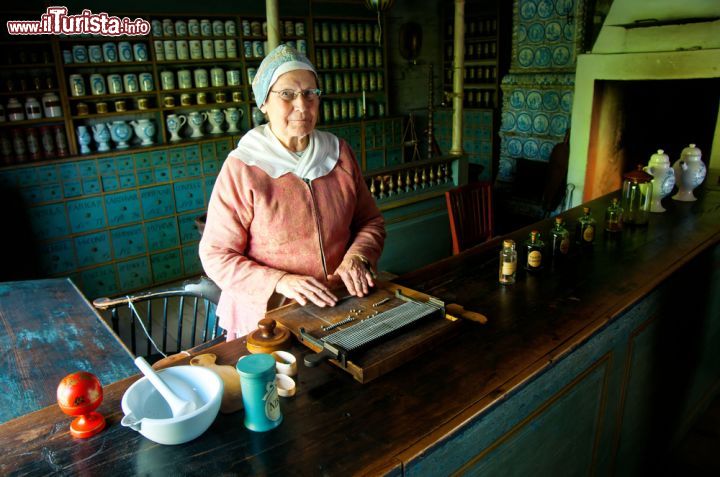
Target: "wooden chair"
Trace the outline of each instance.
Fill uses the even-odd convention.
[[[451,231],[453,254],[457,254],[468,248],[492,238],[494,231],[494,220],[492,194],[492,184],[488,182],[475,182],[445,192]]]
[[[169,355],[209,342],[213,344],[224,340],[223,332],[217,325],[215,309],[219,300],[221,289],[205,275],[197,279],[185,281],[179,285],[155,288],[145,291],[113,298],[104,297],[95,299],[92,304],[98,309],[104,311],[110,310],[112,328],[129,347],[134,355],[142,355],[151,363],[161,358],[162,354]],[[158,350],[153,349],[153,345],[147,335],[150,335]],[[142,329],[147,328],[147,334]],[[133,309],[137,310],[137,316]]]

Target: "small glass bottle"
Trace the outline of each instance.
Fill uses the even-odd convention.
[[[517,254],[514,241],[508,239],[503,241],[503,248],[500,253],[499,276],[499,283],[506,285],[515,283],[517,267]]]
[[[540,231],[532,230],[528,238],[525,243],[525,269],[532,273],[540,270],[543,268],[543,263],[544,243],[541,239]]]
[[[579,244],[586,245],[590,245],[593,243],[595,235],[596,223],[595,219],[591,216],[591,211],[589,207],[584,207],[583,209],[584,215],[578,220],[576,230],[576,240]]]
[[[613,198],[611,205],[607,208],[605,218],[605,229],[607,232],[616,233],[622,231],[623,212],[623,208],[619,204],[618,198]]]
[[[563,225],[563,219],[559,216],[555,218],[555,225],[551,231],[552,247],[552,257],[555,258],[564,257],[568,255],[570,244],[570,239],[568,230]]]

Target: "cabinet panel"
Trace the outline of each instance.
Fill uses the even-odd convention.
[[[153,278],[155,282],[164,282],[182,276],[181,260],[179,251],[178,250],[167,252],[151,255],[152,272]]]
[[[163,185],[144,189],[140,192],[143,212],[143,218],[150,219],[172,214],[174,211],[174,206],[171,187],[168,185]]]
[[[53,165],[49,166],[41,166],[36,169],[36,184],[45,184],[57,182],[58,178],[57,175],[57,171],[56,166]]]
[[[142,224],[112,230],[111,235],[113,254],[115,259],[125,258],[146,252],[145,237]]]
[[[118,177],[120,185],[120,188],[123,189],[131,188],[136,186],[136,179],[134,174],[125,174]]]
[[[123,262],[117,264],[117,269],[120,280],[120,288],[123,290],[134,290],[144,288],[151,284],[151,277],[149,271],[149,262],[146,256],[139,258]]]
[[[117,172],[132,172],[134,169],[134,162],[131,156],[120,156],[115,158],[116,168]]]
[[[22,196],[24,202],[30,205],[33,205],[45,202],[44,198],[43,189],[45,189],[41,186],[35,186],[33,187],[25,187],[20,189],[20,193]]]
[[[79,180],[71,180],[63,182],[63,193],[64,197],[69,198],[81,196],[83,192],[82,185]]]
[[[151,162],[153,167],[164,165],[168,165],[168,156],[166,150],[159,150],[157,151],[152,151],[151,156]]]
[[[92,300],[101,296],[108,296],[116,294],[118,290],[118,284],[114,266],[108,265],[81,272],[82,290],[88,299]]]
[[[135,165],[136,170],[140,171],[141,170],[151,168],[152,164],[151,154],[148,152],[143,153],[137,153],[133,155],[134,159]]]
[[[137,177],[138,183],[140,186],[153,184],[155,182],[153,173],[150,169],[146,171],[138,171]]]
[[[39,240],[43,240],[62,237],[69,234],[68,220],[65,211],[65,206],[62,204],[54,204],[29,208],[29,218],[32,225],[33,235]]]
[[[202,181],[197,180],[175,183],[174,185],[176,205],[176,210],[179,212],[203,208],[204,204],[204,199]]]
[[[185,161],[188,163],[196,163],[200,161],[200,148],[196,145],[192,145],[194,146],[189,146],[185,148]]]
[[[95,161],[84,161],[79,165],[80,175],[83,177],[93,177],[97,176],[98,172],[97,167]]]
[[[108,192],[115,191],[119,189],[119,178],[115,175],[109,175],[101,177],[102,187],[102,191]]]
[[[88,179],[83,179],[82,184],[84,194],[92,194],[101,192],[101,188],[100,181],[96,178],[90,178]]]
[[[110,226],[126,224],[140,220],[141,216],[140,210],[138,206],[137,191],[131,191],[113,194],[109,194],[105,196],[105,202],[107,213],[108,223]]]
[[[51,275],[54,274],[68,273],[76,268],[75,257],[71,240],[61,240],[40,245],[40,265],[43,273]]]
[[[147,235],[149,252],[170,248],[179,245],[178,230],[176,218],[170,218],[145,223],[145,227]]]
[[[105,216],[102,198],[98,197],[70,201],[66,204],[72,232],[77,233],[95,230],[106,226]]]
[[[202,273],[203,270],[199,256],[198,247],[197,243],[189,246],[184,247],[182,251],[183,257],[183,263],[184,271],[186,275]]]
[[[183,244],[191,243],[199,241],[200,235],[196,225],[194,221],[201,213],[191,213],[178,216],[178,223],[180,234],[180,239]]]
[[[78,264],[82,267],[90,265],[109,261],[111,257],[109,237],[107,232],[102,232],[76,237],[74,240]]]
[[[66,181],[78,178],[80,176],[79,171],[77,164],[71,163],[63,164],[59,165],[60,172],[60,176],[64,182]]]
[[[98,162],[98,170],[99,174],[104,176],[107,175],[112,175],[116,174],[117,170],[116,166],[115,159],[111,157],[107,158],[100,159],[96,162]]]

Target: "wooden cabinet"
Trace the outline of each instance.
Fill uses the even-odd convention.
[[[255,107],[251,82],[268,49],[266,20],[261,16],[194,14],[189,15],[137,14],[152,24],[150,34],[137,36],[52,35],[45,42],[16,37],[8,38],[7,45],[20,46],[0,54],[6,67],[1,76],[0,102],[5,108],[7,121],[0,123],[0,141],[3,164],[18,164],[70,156],[120,153],[155,145],[167,145],[241,133],[262,122],[264,117]],[[386,89],[387,77],[385,40],[381,41],[380,29],[375,19],[293,16],[280,18],[281,41],[308,55],[318,69],[320,85],[326,94],[321,107],[321,124],[336,124],[383,117],[388,114]],[[42,105],[40,96],[48,93],[56,94],[55,116],[23,119],[15,113],[18,103],[23,113],[28,97],[34,97]],[[113,126],[122,128],[124,135],[113,133]]]
[[[465,8],[464,67],[463,71],[464,83],[463,105],[467,108],[497,108],[500,103],[499,98],[499,82],[501,75],[501,63],[500,59],[501,41],[500,33],[501,21],[498,8],[493,2],[467,2]],[[445,18],[444,27],[443,47],[444,57],[444,71],[443,88],[446,96],[452,94],[453,84],[454,33],[454,18],[451,14]]]
[[[506,52],[509,44],[507,33],[507,2],[490,2],[468,1],[465,5],[465,20],[463,84],[463,150],[469,159],[470,171],[470,180],[491,181],[497,174],[497,169],[499,113],[502,102],[500,85],[501,79],[507,70]],[[445,96],[445,103],[450,107],[453,87],[454,19],[451,9],[444,20],[443,50],[444,64],[443,89]],[[435,132],[441,151],[447,155],[451,147],[452,129],[452,110],[448,108],[441,108],[434,113]]]
[[[9,66],[0,71],[0,105],[7,106],[9,80],[24,90],[17,98],[53,91],[60,99],[61,117],[0,122],[0,136],[10,149],[0,168],[0,190],[8,190],[22,199],[26,226],[17,234],[35,238],[33,276],[70,276],[89,297],[127,292],[200,273],[202,269],[197,253],[199,236],[194,220],[204,212],[221,165],[243,132],[252,127],[255,105],[250,82],[267,50],[263,16],[237,14],[162,14],[128,15],[149,20],[152,30],[146,35],[128,37],[51,36],[42,41],[13,37],[13,48],[0,52],[0,62]],[[280,18],[281,39],[306,52],[318,69],[321,85],[328,93],[322,99],[320,129],[328,130],[349,142],[366,176],[366,182],[382,210],[391,215],[389,226],[399,229],[387,244],[398,251],[385,257],[395,270],[404,270],[444,256],[446,223],[442,192],[456,183],[455,158],[405,163],[403,156],[403,118],[388,116],[386,34],[378,44],[379,30],[374,16],[336,17],[329,11],[319,16],[298,15]],[[46,127],[60,131],[66,143],[65,156],[15,157],[10,132],[20,127],[24,150],[28,150],[24,129]],[[101,150],[92,128],[117,121],[127,124],[144,119],[152,123],[155,131],[150,145],[142,145],[133,128],[127,148],[118,148],[119,142],[105,136],[107,150]],[[232,109],[242,111],[237,133],[230,132],[226,121],[214,135],[206,118],[199,137],[188,124],[191,114]],[[428,220],[439,225],[432,238],[415,241],[414,262],[399,258],[406,250],[405,233],[420,234]],[[87,154],[79,154],[78,129],[83,126],[92,137]],[[169,118],[187,117],[174,142],[168,126]],[[33,89],[36,75],[42,80],[40,90]],[[52,81],[52,88],[42,88],[46,77]],[[196,19],[200,34],[190,28]],[[402,212],[409,203],[414,209]]]
[[[37,40],[11,41],[8,35],[0,38],[0,62],[3,66],[0,73],[0,166],[31,161],[39,161],[69,156],[71,152],[68,146],[65,111],[61,99],[60,82],[57,75],[56,60],[52,44],[46,41]]]
[[[387,82],[386,53],[379,24],[375,21],[332,18],[314,19],[314,60],[326,98],[322,105],[321,116],[322,123],[331,123],[381,117],[388,115],[386,87]]]

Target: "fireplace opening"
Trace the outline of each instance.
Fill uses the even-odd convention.
[[[693,143],[702,150],[704,163],[708,164],[714,136],[720,132],[716,131],[720,101],[720,78],[703,79],[622,81],[613,80],[595,81],[588,159],[585,181],[586,194],[595,197],[620,189],[623,173],[636,168],[637,164],[646,165],[651,155],[662,148],[673,163],[678,159],[683,148]]]

